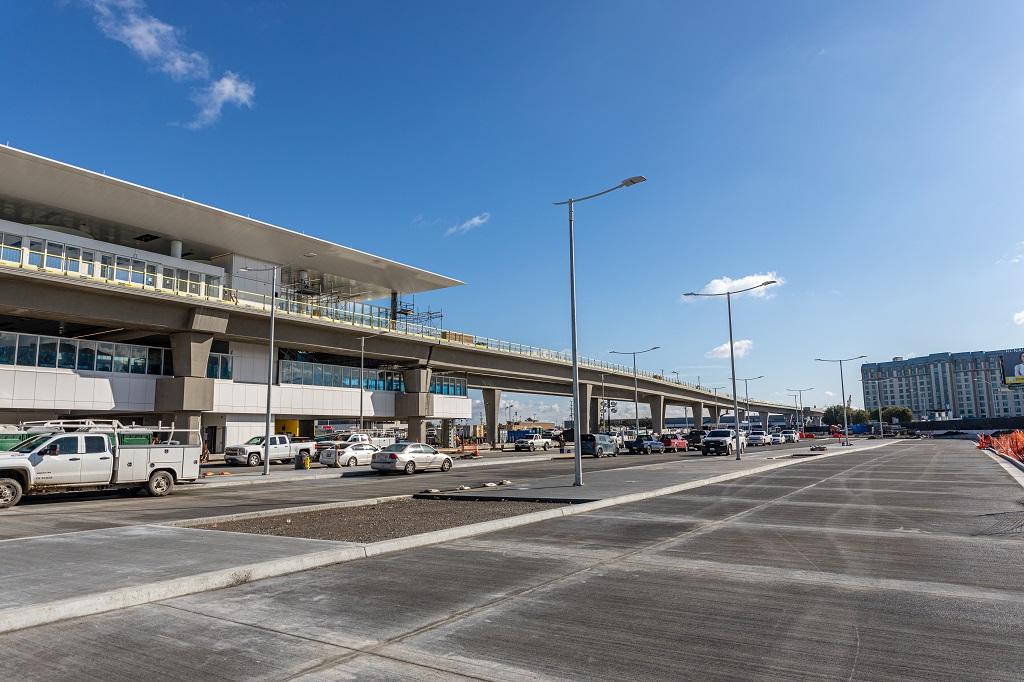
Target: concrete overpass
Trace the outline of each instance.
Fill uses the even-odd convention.
[[[121,335],[168,334],[175,358],[175,377],[158,380],[158,402],[166,412],[196,415],[209,407],[212,380],[204,375],[213,339],[266,344],[270,304],[230,295],[203,296],[52,273],[41,268],[0,268],[0,314],[91,325],[111,330]],[[431,396],[423,391],[432,373],[454,373],[466,378],[469,386],[483,391],[489,440],[496,440],[501,391],[562,396],[571,396],[571,361],[566,354],[514,343],[404,323],[399,320],[374,317],[359,318],[314,306],[284,309],[279,306],[276,328],[276,346],[291,349],[359,356],[359,336],[374,335],[366,344],[366,356],[406,370],[406,390],[398,413],[409,420],[412,433],[426,428],[423,419],[430,414]],[[695,415],[709,414],[713,419],[723,412],[732,410],[732,399],[686,383],[673,381],[643,370],[638,377],[640,400],[650,407],[655,429],[663,429],[666,407],[677,406],[689,407]],[[631,367],[585,359],[581,360],[581,387],[580,422],[596,429],[600,396],[619,401],[633,400],[633,375]],[[769,414],[796,415],[795,407],[752,398],[749,409],[766,423]],[[805,418],[820,417],[821,412],[805,409]],[[740,419],[744,418],[745,401],[741,402]]]

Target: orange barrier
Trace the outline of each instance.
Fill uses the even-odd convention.
[[[979,437],[979,447],[990,447],[1001,454],[1016,460],[1020,462],[1024,462],[1024,433],[1018,430],[1010,433],[998,436],[983,436]],[[987,442],[987,446],[982,445]]]

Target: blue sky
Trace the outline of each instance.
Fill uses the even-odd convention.
[[[727,340],[724,300],[681,301],[680,294],[719,279],[774,273],[785,282],[766,296],[735,301],[736,338],[749,341],[737,374],[768,377],[750,386],[755,395],[787,402],[786,388],[814,386],[804,401],[820,405],[840,400],[837,371],[812,359],[867,354],[872,361],[902,355],[1021,346],[1024,320],[1020,281],[1024,266],[1022,215],[1023,4],[1010,2],[731,2],[387,3],[74,0],[0,1],[6,31],[0,47],[7,96],[0,112],[1,142],[461,278],[467,286],[419,297],[419,304],[443,308],[447,327],[559,349],[569,346],[565,212],[550,202],[602,189],[630,175],[645,174],[650,182],[579,206],[576,221],[581,352],[608,360],[607,350],[661,346],[643,365],[724,386],[728,361],[707,355]],[[553,416],[555,401],[517,396],[523,415]],[[861,402],[855,367],[846,387]]]

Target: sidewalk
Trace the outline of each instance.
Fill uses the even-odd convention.
[[[828,454],[812,458],[772,457],[772,453],[752,454],[741,461],[701,458],[586,474],[585,487],[566,486],[566,476],[540,480],[529,486],[494,492],[499,497],[569,501],[575,504],[544,511],[367,544],[300,539],[161,526],[133,526],[0,541],[0,581],[22,587],[0,594],[0,632],[197,593],[322,566],[486,533],[716,483],[776,468],[811,463],[838,455],[867,451],[890,445],[893,442],[831,449]],[[76,579],[63,581],[39,580],[54,565]],[[472,495],[483,498],[489,494],[476,492]]]

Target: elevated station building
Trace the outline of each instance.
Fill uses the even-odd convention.
[[[409,422],[414,436],[423,431],[425,419],[458,419],[472,416],[465,377],[377,354],[373,341],[390,333],[442,334],[427,317],[419,323],[401,303],[407,296],[462,284],[455,279],[15,149],[0,146],[0,424],[40,418],[99,416],[134,420],[139,423],[174,420],[203,428],[211,451],[263,432],[268,371],[268,338],[272,283],[276,281],[278,334],[272,410],[280,428],[311,435],[313,420],[345,418]],[[360,348],[366,348],[364,382],[360,389]]]

